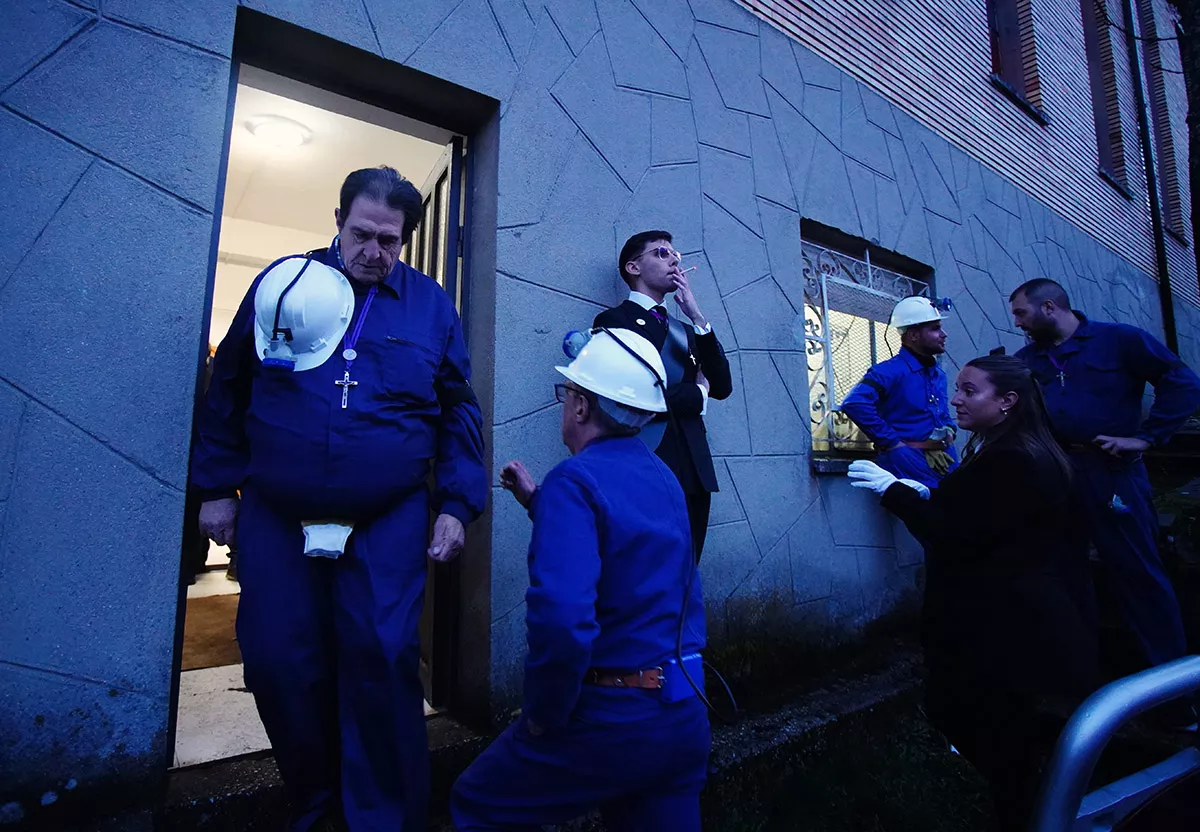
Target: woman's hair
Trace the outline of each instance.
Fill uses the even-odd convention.
[[[984,373],[999,395],[1011,392],[1017,393],[1017,402],[1002,421],[992,428],[974,434],[967,446],[968,460],[984,443],[991,444],[1002,438],[1024,449],[1037,461],[1052,462],[1068,482],[1072,476],[1072,466],[1061,446],[1052,433],[1040,387],[1023,361],[1015,356],[991,355],[974,359],[966,365]]]

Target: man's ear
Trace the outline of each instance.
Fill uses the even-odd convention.
[[[590,419],[591,403],[587,397],[583,395],[574,396],[576,404],[575,409],[575,416],[576,420],[580,425],[585,423]]]
[[[341,215],[340,208],[335,207],[334,211],[335,219],[335,225],[340,233],[344,224]]]

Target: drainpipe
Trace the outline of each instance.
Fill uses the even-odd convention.
[[[1170,281],[1164,224],[1162,215],[1155,158],[1147,102],[1143,84],[1142,66],[1133,5],[1133,0],[1122,0],[1125,31],[1137,111],[1139,132],[1146,175],[1147,191],[1151,214],[1164,334],[1167,347],[1174,352],[1178,353],[1178,346],[1173,297]]]

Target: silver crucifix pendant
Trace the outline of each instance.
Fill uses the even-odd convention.
[[[350,387],[357,386],[358,382],[351,380],[349,370],[345,370],[343,379],[334,381],[334,384],[342,388],[341,409],[347,409],[348,405],[348,396]]]

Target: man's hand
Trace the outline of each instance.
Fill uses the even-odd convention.
[[[698,369],[696,374],[695,383],[702,387],[707,395],[711,391],[710,384],[702,370]]]
[[[1093,440],[1093,444],[1097,445],[1102,450],[1111,455],[1118,457],[1126,453],[1141,453],[1149,448],[1150,444],[1143,439],[1128,437],[1115,437],[1100,435]]]
[[[199,526],[201,533],[217,544],[234,548],[236,539],[236,528],[240,502],[238,497],[230,497],[202,502],[199,513]]]
[[[675,286],[674,299],[682,313],[688,317],[694,324],[702,329],[708,325],[708,321],[700,310],[689,283],[686,273],[677,272],[672,274],[672,279]]]
[[[463,525],[455,516],[440,513],[435,522],[431,544],[427,553],[430,558],[438,562],[448,562],[460,554],[465,544],[465,531]]]
[[[537,486],[532,476],[521,462],[515,460],[508,463],[502,470],[500,476],[500,483],[503,488],[510,491],[519,503],[528,510],[533,494]]]

